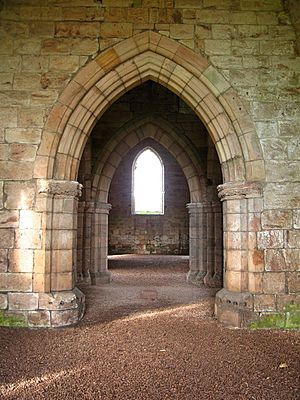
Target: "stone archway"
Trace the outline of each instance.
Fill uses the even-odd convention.
[[[84,267],[83,271],[89,270],[93,282],[98,282],[109,281],[110,275],[107,270],[107,245],[103,246],[104,243],[107,244],[107,236],[108,216],[111,204],[107,204],[110,185],[114,175],[121,161],[133,147],[147,139],[151,139],[159,144],[171,154],[178,163],[186,179],[190,194],[190,201],[194,204],[197,202],[205,202],[207,198],[205,176],[201,166],[195,155],[194,150],[188,142],[183,139],[170,123],[161,118],[156,118],[148,116],[141,119],[131,121],[120,129],[103,148],[99,155],[92,172],[91,197],[87,207],[83,204],[80,211],[80,218],[91,220],[89,233],[90,232],[88,236],[92,238],[91,249],[87,251],[90,253],[90,260],[88,268]],[[199,272],[200,266],[199,264],[200,260],[195,257],[190,257],[190,270],[196,276]],[[214,269],[218,270],[218,277],[220,274],[221,263],[216,260],[217,266],[211,266],[208,268],[201,262],[201,268],[204,271],[211,270],[211,274],[214,275]],[[194,249],[196,244],[195,240],[191,239],[191,252],[195,253]],[[190,229],[190,237],[193,238],[194,233],[194,229]],[[215,212],[213,220],[218,217]],[[213,248],[209,249],[213,252]]]
[[[153,32],[144,32],[121,42],[100,54],[78,73],[62,94],[50,114],[45,127],[38,153],[35,169],[35,177],[38,181],[37,210],[45,214],[46,222],[44,228],[44,260],[41,266],[41,272],[45,277],[44,291],[52,293],[52,297],[62,290],[74,293],[75,280],[73,267],[76,249],[75,231],[76,199],[80,186],[76,181],[79,164],[84,147],[92,128],[108,107],[128,90],[147,80],[152,79],[174,92],[188,104],[205,125],[216,148],[222,168],[224,184],[220,188],[220,197],[223,202],[224,222],[225,270],[224,288],[216,298],[216,312],[219,320],[235,326],[242,326],[253,314],[253,301],[251,295],[255,290],[259,278],[255,260],[260,254],[255,243],[251,239],[256,224],[251,224],[251,219],[261,208],[261,189],[260,184],[265,178],[263,157],[251,118],[236,93],[222,75],[201,56],[196,54],[179,43]],[[197,224],[201,223],[201,219],[206,205],[196,201],[190,207],[190,211]],[[69,250],[63,268],[58,260],[65,250]],[[74,303],[74,310],[79,308],[82,298],[78,298]],[[67,244],[56,239],[60,237],[68,237]],[[62,314],[61,325],[70,323]],[[74,311],[71,324],[80,316]],[[71,214],[66,222],[66,213]]]

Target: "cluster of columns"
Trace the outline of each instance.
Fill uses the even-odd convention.
[[[108,270],[107,266],[108,244],[108,217],[111,206],[110,204],[102,202],[80,201],[78,209],[78,222],[77,233],[78,237],[77,246],[77,280],[87,282],[94,285],[100,283],[109,283],[111,279],[111,274]]]
[[[188,282],[203,284],[210,287],[220,287],[222,284],[222,269],[223,265],[222,256],[222,211],[220,202],[206,202],[189,203],[187,207],[189,214],[189,241],[190,269],[188,275]]]

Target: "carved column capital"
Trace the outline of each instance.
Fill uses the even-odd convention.
[[[221,201],[227,200],[262,197],[262,185],[258,182],[253,182],[243,181],[241,182],[228,182],[217,187],[218,191],[218,195]]]
[[[206,202],[202,202],[188,203],[186,206],[187,210],[188,208],[188,213],[191,214],[195,214],[200,213],[205,211],[211,207],[211,202],[210,202],[204,201]]]
[[[80,198],[82,191],[82,185],[76,181],[61,180],[45,179],[40,179],[37,184],[38,186],[38,194],[59,195],[69,197],[73,197]]]
[[[95,212],[98,213],[102,214],[106,214],[108,215],[112,207],[112,205],[108,203],[102,202],[95,202]]]
[[[78,206],[78,211],[79,213],[83,213],[85,210],[85,206],[86,202],[84,201],[79,201]]]
[[[90,213],[94,213],[95,211],[95,202],[91,201],[86,201],[85,204],[85,212]]]

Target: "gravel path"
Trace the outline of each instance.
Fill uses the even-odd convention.
[[[114,279],[112,284],[99,287],[81,286],[87,297],[87,310],[84,320],[75,327],[54,330],[39,329],[33,330],[0,328],[0,399],[115,399],[146,399],[165,400],[169,399],[258,400],[300,399],[299,385],[300,357],[300,334],[296,331],[264,330],[230,330],[219,325],[213,317],[213,301],[215,290],[201,289],[185,283],[188,258],[168,257],[136,257],[132,259],[120,256],[109,260]]]

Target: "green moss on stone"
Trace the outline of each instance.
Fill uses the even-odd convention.
[[[292,303],[286,305],[281,313],[266,315],[263,316],[258,320],[250,323],[249,326],[252,329],[272,328],[287,329],[300,329],[300,305]]]
[[[5,327],[25,327],[28,325],[24,316],[10,315],[4,315],[4,313],[0,311],[0,326]]]

